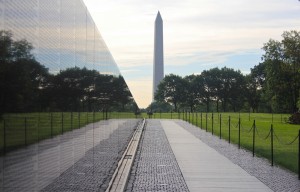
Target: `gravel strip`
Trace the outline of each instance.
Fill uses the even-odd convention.
[[[182,192],[189,191],[175,157],[162,127],[159,120],[148,120],[139,145],[137,151],[135,159],[131,172],[126,191],[140,192],[141,191],[171,191],[173,192],[178,191]]]
[[[237,145],[231,144],[224,140],[220,140],[218,136],[213,136],[212,134],[201,129],[193,125],[181,120],[175,120],[176,123],[191,133],[209,146],[213,148],[221,154],[226,157],[234,163],[238,165],[246,171],[251,175],[256,177],[274,191],[300,191],[300,182],[296,174],[280,167],[276,166],[271,166],[269,161],[263,158],[257,157],[252,157],[252,152],[248,151],[244,149],[238,149]]]
[[[59,192],[64,191],[105,191],[107,188],[110,180],[117,166],[117,164],[126,148],[137,125],[139,120],[129,120],[118,127],[118,129],[113,132],[110,137],[102,141],[91,149],[86,152],[85,156],[78,161],[71,167],[64,172],[50,184],[41,191]]]

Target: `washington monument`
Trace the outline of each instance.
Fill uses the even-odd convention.
[[[154,96],[157,89],[157,87],[161,80],[163,80],[164,76],[164,67],[163,40],[163,23],[162,18],[159,11],[158,12],[155,21],[154,40],[154,46],[153,73],[153,96],[152,101],[155,101]]]

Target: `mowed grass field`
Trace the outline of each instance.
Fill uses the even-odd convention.
[[[294,172],[298,172],[298,151],[299,139],[298,137],[300,126],[287,123],[289,114],[277,114],[255,113],[202,113],[202,122],[201,119],[201,113],[154,113],[151,118],[174,119],[182,119],[190,122],[198,127],[226,140],[238,145],[239,143],[239,117],[240,119],[240,146],[253,152],[253,125],[255,119],[255,155],[264,157],[271,161],[271,135],[270,130],[272,124],[273,126],[273,154],[274,164],[276,164],[286,168]],[[148,114],[143,114],[144,117],[149,118]],[[229,126],[229,120],[230,122],[230,129]],[[230,130],[230,137],[229,134],[229,128]]]
[[[253,125],[254,119],[256,124],[255,139],[255,155],[265,157],[271,161],[271,137],[270,130],[271,124],[273,124],[274,134],[273,133],[274,153],[274,163],[282,166],[294,172],[298,172],[298,146],[299,142],[298,137],[300,125],[293,125],[286,122],[290,114],[284,114],[246,113],[202,113],[202,121],[201,118],[201,113],[154,113],[151,118],[166,119],[183,119],[223,139],[229,140],[229,116],[230,118],[230,143],[239,144],[239,128],[238,123],[240,117],[240,143],[241,147],[252,151],[253,145]],[[41,140],[53,137],[84,126],[90,123],[100,121],[106,118],[106,114],[101,112],[58,112],[56,113],[35,113],[13,114],[5,114],[3,120],[0,120],[0,151],[4,153],[4,147],[6,152],[37,142]],[[140,118],[140,116],[136,116],[132,113],[112,112],[107,114],[107,118],[111,119],[134,118]],[[148,114],[142,114],[142,117],[149,118]]]
[[[106,119],[106,113],[100,112],[56,112],[54,113],[33,113],[11,114],[5,114],[0,122],[0,155],[4,153],[15,149],[21,147],[37,142],[41,140],[53,137],[64,133],[76,129],[83,127],[88,124]],[[135,118],[134,113],[109,112],[107,114],[107,118]]]

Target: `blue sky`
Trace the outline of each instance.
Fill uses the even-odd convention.
[[[202,71],[217,67],[227,67],[238,69],[244,73],[249,73],[250,69],[259,63],[263,53],[261,48],[270,38],[280,40],[283,31],[300,29],[300,2],[296,0],[229,0],[225,1],[213,0],[144,0],[84,0],[98,28],[120,69],[139,107],[146,107],[151,103],[152,95],[152,76],[154,33],[154,20],[159,9],[164,23],[164,52],[165,74],[173,73],[183,76],[191,74],[198,74]]]

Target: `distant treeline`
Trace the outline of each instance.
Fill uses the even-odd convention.
[[[206,111],[249,111],[250,108],[253,112],[271,112],[290,113],[297,112],[300,106],[300,99],[299,95],[300,89],[300,31],[289,31],[282,34],[282,41],[270,40],[263,46],[264,53],[262,57],[262,62],[252,68],[250,74],[244,75],[238,70],[231,69],[226,67],[220,69],[216,68],[204,71],[199,75],[191,75],[184,77],[172,74],[166,76],[159,86],[155,96],[157,103],[151,106],[159,110],[159,106],[166,106],[158,103],[170,103],[176,110],[188,108],[191,111],[202,109]]]
[[[32,53],[33,48],[31,44],[25,40],[14,41],[12,37],[12,33],[8,31],[0,31],[0,109],[0,115],[4,113],[23,112],[60,111],[100,111],[114,108],[114,110],[125,110],[125,108],[135,108],[136,106],[127,85],[122,76],[117,76],[100,74],[98,71],[75,67],[62,70],[56,74],[51,74],[46,67],[37,62]]]

